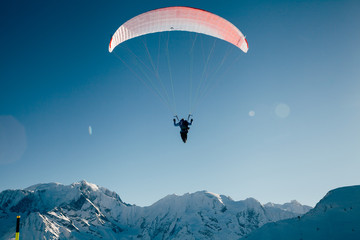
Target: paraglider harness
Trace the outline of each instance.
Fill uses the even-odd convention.
[[[185,132],[187,133],[190,128],[189,127],[189,123],[190,117],[193,115],[189,114],[187,120],[182,120],[184,119],[179,120],[178,116],[176,115],[173,117],[177,119],[179,123],[178,122],[180,129],[181,127],[181,132]],[[190,124],[192,123],[192,119],[191,118],[191,122]]]

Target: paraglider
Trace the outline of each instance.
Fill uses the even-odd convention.
[[[245,37],[235,25],[220,16],[204,10],[190,7],[177,6],[173,7],[168,7],[157,9],[143,13],[134,17],[127,21],[118,28],[113,35],[110,41],[108,49],[111,54],[116,47],[124,42],[134,38],[154,33],[177,31],[191,32],[211,36],[217,39],[221,39],[235,46],[246,53],[248,50],[248,43]],[[139,67],[139,72],[133,69],[131,64],[124,60],[119,55],[118,57],[134,74],[140,80],[148,87],[151,88],[173,113],[178,121],[174,118],[174,125],[180,127],[180,132],[183,142],[186,143],[189,126],[192,125],[193,119],[189,122],[190,114],[187,120],[183,119],[179,120],[176,114],[176,109],[174,88],[168,50],[169,46],[169,36],[166,45],[167,54],[166,54],[169,71],[169,77],[171,85],[171,94],[167,91],[164,82],[160,79],[158,69],[159,65],[154,64],[159,63],[160,49],[160,36],[159,38],[159,46],[157,58],[154,62],[146,43],[144,43],[151,67],[145,66],[145,70]],[[190,83],[189,103],[190,107],[189,112],[192,113],[192,101],[196,101],[195,104],[197,106],[199,99],[204,96],[206,91],[209,89],[209,85],[206,81],[209,74],[206,72],[208,63],[213,50],[213,46],[206,59],[202,73],[199,78],[200,79],[196,90],[196,96],[192,99],[193,82]],[[156,88],[155,85],[146,70],[151,73],[153,73],[158,81],[160,86]],[[145,65],[143,61],[129,48],[131,55],[135,57],[138,62]],[[192,43],[190,54],[194,47],[197,34]],[[223,65],[226,54],[224,58],[216,69],[220,68]],[[173,100],[173,104],[170,103],[170,97],[172,94]],[[145,75],[145,80],[140,77],[141,73]],[[145,83],[148,78],[149,84]],[[193,58],[188,62],[193,62]],[[199,90],[203,87],[203,91]],[[160,90],[164,90],[163,94]]]
[[[184,143],[186,143],[187,139],[188,130],[190,129],[189,126],[192,125],[193,120],[192,118],[189,123],[189,120],[189,119],[191,115],[189,114],[187,121],[186,119],[185,121],[183,117],[179,122],[179,120],[177,116],[173,116],[177,118],[178,122],[177,124],[175,118],[173,119],[174,125],[175,127],[179,126],[181,130],[180,131],[181,138]]]

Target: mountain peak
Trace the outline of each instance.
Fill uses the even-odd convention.
[[[74,183],[71,185],[75,187],[78,186],[81,188],[79,189],[89,189],[93,191],[98,191],[99,189],[99,188],[96,184],[90,183],[85,180],[81,180],[81,181]]]
[[[291,202],[289,203],[296,205],[302,205],[296,200],[291,200]]]
[[[355,185],[357,186],[350,186],[337,188],[330,191],[326,194],[324,198],[320,200],[318,204],[315,206],[314,211],[324,211],[327,209],[336,207],[345,208],[355,205],[359,205],[360,193],[360,185]]]

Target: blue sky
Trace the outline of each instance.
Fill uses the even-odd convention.
[[[149,205],[168,194],[177,194],[205,190],[231,196],[235,200],[253,197],[264,203],[269,201],[283,203],[294,199],[312,206],[330,189],[342,186],[359,184],[360,154],[360,34],[358,30],[360,1],[260,1],[133,1],[125,4],[121,1],[94,2],[86,3],[66,1],[7,1],[1,3],[0,14],[1,29],[0,48],[0,167],[0,190],[24,188],[37,183],[57,182],[68,184],[84,179],[117,192],[124,201],[142,206]],[[188,143],[182,144],[178,130],[172,124],[172,114],[153,92],[146,88],[118,58],[107,49],[110,38],[117,28],[127,20],[143,12],[166,6],[190,6],[207,10],[225,18],[238,27],[247,36],[250,51],[246,54],[217,39],[212,59],[213,68],[229,48],[231,53],[220,75],[213,76],[221,81],[200,103],[194,114],[194,123],[190,130]],[[179,115],[187,115],[187,89],[180,81],[189,78],[189,59],[183,54],[196,35],[187,33],[171,33],[169,42],[172,75],[176,84],[176,103]],[[114,52],[133,65],[133,60],[126,49],[130,48],[144,61],[148,59],[141,39],[134,39]],[[201,47],[207,54],[215,41],[211,37],[197,36],[194,77],[202,73]],[[157,57],[158,35],[143,38],[153,55]],[[168,67],[163,61],[159,68],[166,72]],[[168,34],[161,33],[162,47]],[[91,136],[88,131],[90,125],[93,131]],[[164,73],[164,81],[169,81]]]

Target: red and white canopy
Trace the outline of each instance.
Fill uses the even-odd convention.
[[[236,46],[246,53],[248,50],[248,44],[244,36],[237,27],[236,27],[231,23],[223,18],[207,11],[189,7],[168,7],[150,11],[139,15],[129,20],[119,27],[112,37],[109,46],[109,52],[112,52],[116,46],[125,41],[133,38],[147,34],[166,31],[186,31],[200,33],[215,37],[226,41]]]

